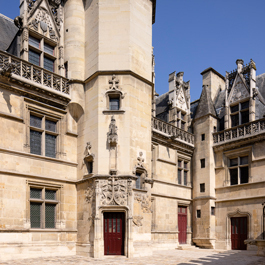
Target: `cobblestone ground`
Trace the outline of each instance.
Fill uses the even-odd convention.
[[[258,257],[254,251],[226,251],[195,249],[190,250],[177,250],[157,251],[152,256],[146,257],[130,258],[130,259],[120,256],[110,256],[99,259],[95,259],[87,257],[78,256],[62,257],[57,257],[26,259],[7,261],[0,261],[1,265],[65,265],[71,265],[75,264],[82,265],[93,264],[97,265],[101,264],[108,265],[123,265],[121,264],[131,265],[135,264],[140,265],[177,265],[187,265],[191,264],[196,265],[204,265],[208,264],[221,265],[231,265],[235,264],[246,265],[265,265],[265,257]]]

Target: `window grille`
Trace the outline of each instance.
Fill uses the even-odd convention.
[[[56,199],[56,195],[57,191],[48,189],[46,187],[38,188],[31,187],[30,190],[30,218],[31,228],[55,228],[56,226],[56,209],[58,202]]]

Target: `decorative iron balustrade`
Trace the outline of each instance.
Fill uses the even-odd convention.
[[[213,138],[214,144],[223,144],[223,143],[232,141],[252,136],[263,133],[265,132],[265,119],[261,119],[252,122],[241,125],[219,132],[213,133]]]
[[[166,134],[173,139],[178,139],[186,142],[190,144],[194,145],[194,135],[175,126],[156,118],[152,118],[152,128]]]
[[[11,55],[0,51],[0,69],[5,69],[11,66],[11,73],[18,76],[34,82],[36,83],[66,94],[69,94],[69,86],[68,79],[37,66],[30,63],[24,60]]]

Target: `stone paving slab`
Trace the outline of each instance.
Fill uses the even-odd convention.
[[[190,250],[175,250],[157,251],[151,256],[146,257],[126,258],[122,256],[106,256],[100,259],[96,259],[88,257],[77,256],[55,257],[50,257],[29,259],[25,259],[5,261],[0,261],[0,265],[71,265],[75,264],[82,265],[98,265],[102,264],[107,265],[123,265],[121,264],[130,265],[177,265],[206,265],[210,264],[219,265],[231,265],[235,264],[246,265],[265,265],[265,257],[260,257],[256,256],[256,251],[230,251],[198,249],[194,249]]]

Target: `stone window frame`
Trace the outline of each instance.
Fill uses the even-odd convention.
[[[190,164],[190,161],[181,157],[178,157],[178,170],[177,168],[178,175],[177,179],[178,185],[188,186],[189,182],[189,180],[188,182],[190,172],[189,168]],[[186,184],[185,181],[185,172],[186,174]],[[180,176],[179,174],[180,172]]]
[[[234,103],[229,106],[229,111],[230,115],[229,116],[231,128],[234,127],[244,124],[249,122],[250,118],[249,120],[250,111],[249,113],[250,107],[250,102],[249,98],[247,98],[239,102]],[[248,121],[243,123],[242,122],[242,113],[245,113],[243,112],[248,112]],[[232,117],[238,115],[238,123],[237,125],[233,125],[232,122]],[[242,108],[242,104],[246,103],[247,101],[248,103],[248,107],[243,109]],[[232,108],[238,106],[238,110],[232,112]]]
[[[102,112],[105,114],[112,114],[110,115],[117,114],[121,114],[125,113],[125,110],[121,107],[123,107],[123,100],[125,95],[124,95],[122,91],[116,90],[110,90],[105,93],[106,98],[106,109]],[[112,98],[118,98],[119,100],[119,109],[115,110],[111,110],[110,107],[110,99]]]
[[[246,147],[240,148],[224,152],[225,165],[226,169],[226,178],[225,182],[227,186],[234,186],[247,184],[252,182],[251,171],[252,151],[252,147],[250,146]],[[236,167],[240,168],[240,166],[244,167],[247,165],[248,167],[248,181],[249,182],[240,184],[240,180],[239,171],[241,170],[238,170],[238,184],[231,185],[230,170],[231,169]],[[248,164],[241,165],[235,166],[231,166],[230,168],[230,159],[233,159],[238,158],[239,163],[240,165],[240,157],[245,157],[247,156],[248,158]]]
[[[177,107],[176,120],[177,126],[175,126],[183,130],[186,130],[186,126],[187,122],[186,120],[187,114],[186,116],[187,112],[182,109],[178,108]]]
[[[200,183],[200,193],[205,193],[205,183]]]
[[[238,156],[229,158],[229,165],[228,167],[230,179],[230,184],[231,186],[243,184],[249,183],[249,155],[242,155]],[[231,171],[233,170],[237,170],[237,183],[233,184],[232,185]],[[247,178],[247,182],[244,182],[242,179],[243,175],[242,168],[247,168],[247,174],[248,172]],[[237,160],[237,164],[235,165],[231,165],[232,161],[231,163],[232,160]],[[247,156],[247,163],[241,162],[244,160],[241,158],[246,158]]]
[[[26,206],[27,218],[28,228],[31,230],[53,230],[60,229],[61,219],[60,221],[61,211],[61,206],[62,190],[63,186],[55,184],[31,181],[27,181],[27,208]],[[31,203],[41,203],[41,208],[40,227],[38,228],[31,228],[31,220],[30,213]],[[45,204],[55,204],[55,217],[54,224],[55,224],[54,228],[46,228],[45,225]],[[56,199],[54,200],[49,200],[45,199],[45,191],[46,189],[56,191]],[[31,198],[30,194],[30,190],[34,188],[42,190],[41,195],[41,199]]]
[[[29,62],[29,52],[32,51],[39,54],[40,56],[40,60],[39,65],[34,64],[41,68],[45,69],[45,71],[50,71],[50,72],[58,74],[58,49],[57,45],[58,46],[56,42],[40,34],[33,31],[29,30],[28,47],[28,55],[27,59]],[[47,58],[53,60],[53,71],[47,70],[49,69],[44,68],[44,58]],[[39,40],[39,47],[37,47],[33,45],[30,44],[30,39],[31,37],[36,39]],[[49,54],[51,53],[45,51],[45,44],[49,45],[49,46],[53,47],[53,54]]]
[[[63,149],[63,145],[62,124],[62,116],[42,109],[36,108],[30,105],[26,105],[27,112],[27,116],[25,120],[26,126],[26,133],[25,142],[26,142],[24,146],[26,149],[26,151],[32,155],[42,156],[43,157],[51,159],[57,159],[61,158],[61,155],[64,155]],[[51,132],[49,131],[48,134],[55,135],[56,137],[56,144],[55,157],[46,156],[45,153],[45,132],[49,130],[46,130],[45,129],[45,119],[48,118],[48,120],[55,121],[56,123],[56,132]],[[33,130],[38,131],[42,133],[41,144],[42,148],[41,153],[40,155],[31,153],[30,146],[30,130]],[[42,119],[42,128],[37,128],[30,125],[30,116],[32,115],[43,118]]]
[[[147,177],[147,172],[145,168],[137,167],[136,167],[134,171],[135,177],[136,177],[135,182],[134,189],[139,190],[145,190],[145,180]],[[139,179],[139,185],[137,188],[137,184]]]

